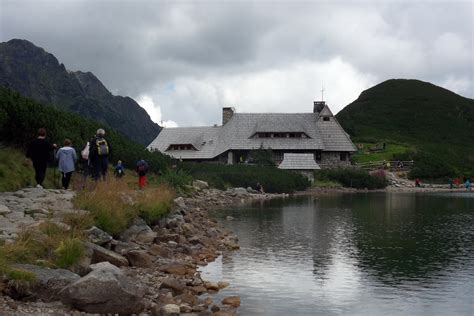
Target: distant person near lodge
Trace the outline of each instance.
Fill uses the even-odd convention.
[[[146,175],[148,171],[148,167],[149,169],[147,162],[144,160],[142,159],[138,161],[135,169],[138,175],[138,183],[139,189],[143,189],[145,187],[146,183]]]
[[[105,135],[105,129],[98,129],[94,138],[90,142],[90,149],[89,158],[94,180],[98,181],[101,177],[105,181],[107,176],[108,162],[108,158],[111,151],[110,143],[106,140]]]
[[[416,178],[415,181],[415,187],[421,187],[421,182],[419,178]]]
[[[465,182],[465,186],[467,191],[471,191],[471,179],[468,177]]]
[[[76,150],[71,146],[71,142],[69,139],[65,139],[64,146],[59,149],[56,154],[56,158],[58,161],[58,169],[62,176],[62,187],[67,190],[69,187],[70,180],[73,172],[75,169],[75,164],[77,160]]]
[[[56,144],[51,144],[46,138],[46,131],[43,127],[38,130],[38,134],[37,138],[32,141],[28,147],[26,157],[32,160],[33,165],[35,172],[35,178],[38,188],[43,188],[43,183],[45,178],[48,160],[50,159],[50,153],[57,147]]]

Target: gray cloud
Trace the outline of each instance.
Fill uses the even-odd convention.
[[[227,1],[172,2],[164,1],[84,1],[0,0],[0,39],[25,38],[52,53],[71,70],[93,71],[113,93],[130,96],[143,100],[152,100],[162,115],[156,119],[173,120],[182,125],[196,125],[218,123],[222,106],[235,105],[239,111],[310,111],[312,99],[319,97],[321,85],[326,87],[328,101],[336,112],[356,98],[362,90],[388,78],[414,78],[436,83],[468,97],[474,97],[473,69],[474,31],[473,3],[469,1],[433,1],[415,2],[389,1],[301,2]]]

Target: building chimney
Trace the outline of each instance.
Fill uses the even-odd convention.
[[[232,107],[225,107],[223,108],[222,117],[222,125],[225,125],[232,117],[235,111],[236,110]]]
[[[314,101],[313,113],[320,113],[322,111],[325,106],[325,101]]]

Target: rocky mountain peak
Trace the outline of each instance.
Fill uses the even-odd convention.
[[[137,103],[129,97],[113,96],[96,76],[90,72],[77,71],[73,72],[68,72],[63,64],[60,64],[56,57],[43,49],[26,40],[18,39],[13,39],[7,42],[0,43],[0,86],[4,86],[17,91],[22,95],[51,105],[59,109],[77,113],[84,116],[114,128],[132,140],[147,146],[158,134],[161,129]]]
[[[103,98],[111,97],[112,95],[102,83],[95,75],[90,72],[74,71],[76,72],[70,72],[79,82],[87,97],[100,99]]]

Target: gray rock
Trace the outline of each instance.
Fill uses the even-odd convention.
[[[153,309],[152,314],[154,316],[179,316],[180,314],[180,308],[178,305],[172,304],[168,304],[161,306],[157,306]]]
[[[247,187],[247,189],[246,189],[248,193],[250,193],[257,194],[258,192],[259,191],[255,190],[251,187]]]
[[[85,231],[87,235],[87,239],[92,243],[99,245],[103,245],[109,242],[113,239],[112,236],[95,226],[94,226],[89,229]]]
[[[233,188],[228,190],[225,192],[234,196],[239,195],[246,195],[250,194],[248,193],[246,188]]]
[[[175,198],[174,201],[175,205],[179,207],[181,209],[186,210],[187,208],[187,206],[185,202],[183,197],[177,197],[179,198]]]
[[[186,289],[186,285],[178,279],[172,277],[168,277],[164,279],[163,279],[162,283],[160,287],[161,288],[165,288],[173,290],[173,291],[175,294],[176,295],[182,294],[185,290]]]
[[[156,237],[156,233],[149,227],[143,219],[139,218],[135,219],[133,225],[122,233],[120,238],[124,241],[132,241],[140,243],[149,243],[153,242],[154,238]]]
[[[36,281],[31,287],[17,286],[18,282],[11,282],[10,286],[15,287],[15,291],[21,296],[26,296],[38,298],[44,301],[54,301],[59,299],[58,293],[65,287],[73,282],[79,280],[80,276],[70,271],[63,269],[53,269],[27,264],[17,264],[13,266],[15,268],[31,272],[36,275]]]
[[[207,182],[200,180],[196,180],[192,182],[193,187],[201,190],[206,189],[210,188],[209,187],[209,184]]]
[[[34,208],[27,209],[23,212],[28,215],[40,214],[49,215],[50,213],[49,211],[43,208],[38,207],[34,207]]]
[[[60,293],[62,302],[71,305],[80,310],[91,313],[131,314],[135,313],[139,313],[144,310],[143,296],[144,294],[141,288],[136,287],[132,281],[128,279],[120,269],[106,262],[90,265],[93,271],[63,289]]]
[[[0,215],[4,215],[12,212],[11,211],[7,206],[6,206],[2,204],[0,204]]]
[[[126,253],[125,256],[129,261],[132,266],[144,268],[148,268],[152,266],[153,262],[152,258],[146,251],[142,250],[133,250]]]
[[[86,242],[86,247],[92,250],[92,254],[91,263],[108,262],[118,267],[123,266],[128,266],[128,260],[123,256],[110,250],[89,242]]]

